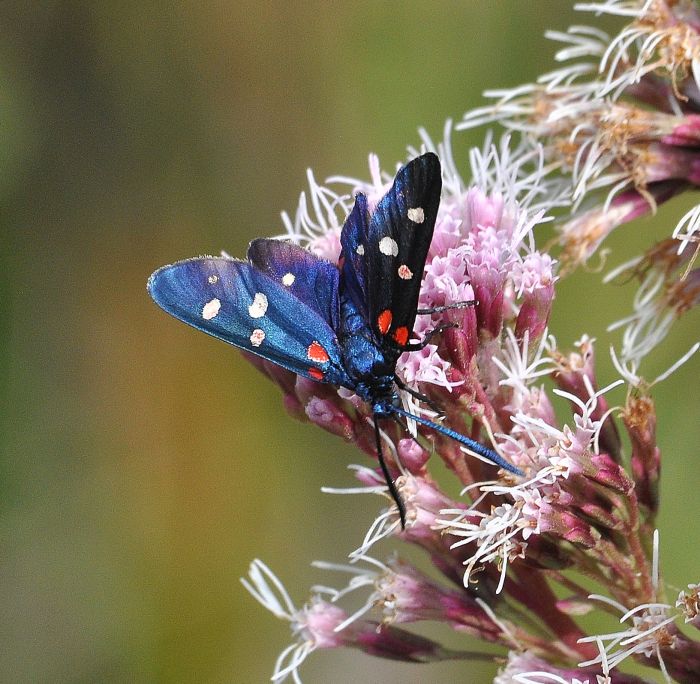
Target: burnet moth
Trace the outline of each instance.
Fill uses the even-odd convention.
[[[397,361],[403,352],[420,349],[429,341],[410,342],[415,321],[422,276],[438,212],[442,185],[440,161],[434,153],[425,153],[399,169],[392,186],[370,213],[366,196],[360,192],[341,232],[341,254],[338,264],[319,258],[298,245],[275,239],[256,239],[249,245],[246,261],[226,257],[196,257],[159,268],[148,280],[148,290],[157,304],[171,315],[200,330],[309,379],[349,389],[372,407],[378,460],[404,526],[406,509],[384,459],[379,430],[381,419],[409,419],[456,440],[502,468],[519,475],[523,473],[487,447],[447,427],[403,410],[398,389],[403,386],[396,374]]]

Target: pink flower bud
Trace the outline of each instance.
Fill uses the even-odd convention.
[[[384,573],[377,582],[377,601],[381,603],[386,619],[392,623],[407,623],[421,621],[441,621],[449,623],[456,630],[468,633],[491,642],[499,641],[500,630],[469,593],[445,587],[430,579],[408,563],[395,560],[389,563],[389,570]]]
[[[550,514],[542,517],[541,528],[543,533],[547,532],[573,543],[581,545],[587,548],[594,548],[599,540],[600,535],[595,529],[572,513],[564,510],[552,510]]]
[[[471,360],[475,357],[478,347],[478,334],[476,308],[471,308],[464,310],[460,317],[450,315],[449,320],[457,319],[458,328],[448,328],[443,333],[446,356],[463,374],[469,367]]]
[[[599,454],[591,454],[589,463],[590,467],[585,467],[581,470],[587,477],[606,486],[624,494],[628,494],[632,491],[634,484],[625,471],[623,467],[612,460],[608,454],[601,453]]]
[[[546,287],[538,288],[531,293],[526,294],[521,305],[516,321],[515,332],[517,338],[522,341],[527,333],[530,342],[535,343],[540,339],[547,327],[555,290],[552,284]]]
[[[402,464],[411,474],[418,475],[423,471],[425,465],[431,455],[412,438],[404,438],[399,440],[397,448],[400,460]]]
[[[335,404],[328,400],[312,397],[307,404],[305,410],[306,414],[311,422],[315,423],[330,432],[344,438],[349,441],[353,439],[354,434],[353,423],[344,412],[339,409]]]

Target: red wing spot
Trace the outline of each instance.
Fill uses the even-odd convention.
[[[377,319],[377,325],[379,330],[381,334],[386,334],[391,326],[392,318],[392,314],[391,310],[387,309],[380,313]]]
[[[330,359],[329,355],[325,349],[317,341],[313,341],[308,348],[307,353],[308,358],[312,361],[319,363],[326,363]]]
[[[409,335],[408,327],[402,326],[397,328],[393,335],[395,341],[402,347],[406,345],[408,341]]]
[[[319,381],[323,380],[324,376],[324,372],[319,369],[312,367],[308,369],[308,373],[310,377],[314,379]]]

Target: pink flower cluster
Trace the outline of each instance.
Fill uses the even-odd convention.
[[[295,609],[287,596],[284,614],[274,608],[282,585],[257,561],[249,587],[264,605],[291,622],[299,637],[278,663],[275,677],[297,676],[298,666],[314,648],[352,647],[394,659],[423,661],[479,657],[471,652],[456,652],[395,627],[428,619],[507,648],[512,654],[506,672],[530,663],[551,674],[568,672],[550,663],[587,664],[581,676],[596,670],[610,682],[643,681],[613,670],[620,656],[603,638],[592,642],[575,617],[594,609],[596,601],[566,570],[583,568],[624,615],[630,605],[644,608],[624,636],[631,645],[624,653],[664,667],[681,681],[688,681],[689,665],[700,652],[675,626],[670,606],[658,611],[659,589],[653,578],[654,557],[647,542],[657,512],[660,451],[655,441],[655,407],[649,394],[634,386],[615,418],[606,398],[624,379],[601,388],[595,373],[594,340],[584,335],[571,352],[562,352],[547,331],[557,280],[553,258],[534,247],[533,229],[546,219],[544,209],[519,202],[525,182],[517,173],[503,174],[504,147],[476,156],[475,185],[464,191],[453,166],[445,164],[446,187],[458,190],[444,195],[424,275],[419,306],[439,311],[419,319],[414,332],[419,338],[444,321],[455,323],[421,351],[404,354],[396,368],[403,381],[443,410],[445,424],[497,445],[498,450],[527,474],[522,480],[471,457],[452,439],[422,428],[409,437],[397,425],[385,425],[382,435],[407,512],[407,526],[402,531],[394,503],[380,513],[346,566],[323,565],[352,575],[348,586],[341,590],[321,588],[305,608]],[[283,387],[287,408],[376,457],[369,407],[349,392],[299,378],[269,363],[253,360]],[[381,563],[370,555],[378,541],[389,538],[421,548],[443,579],[431,580],[409,563],[394,558]],[[292,234],[329,258],[337,258],[337,236],[342,218],[319,231],[319,218],[303,206],[294,223],[313,229]],[[430,457],[439,457],[463,487],[463,499],[448,495],[431,475]],[[355,467],[360,491],[386,496],[386,484],[378,468]],[[346,614],[337,605],[349,591],[367,590],[368,598],[360,613]],[[376,200],[386,186],[344,179]],[[414,412],[432,412],[406,393],[405,401]],[[568,405],[570,419],[562,424],[554,409]],[[634,445],[626,468],[622,434]],[[347,207],[351,200],[339,194],[327,206]],[[555,585],[570,593],[567,600],[559,599]],[[513,620],[513,607],[529,620]],[[522,158],[509,156],[510,172]],[[439,309],[471,300],[473,305]],[[449,160],[444,144],[436,150]]]
[[[615,39],[577,27],[552,37],[568,43],[560,59],[593,54],[605,67],[601,79],[581,80],[591,70],[567,67],[531,86],[500,95],[496,105],[466,116],[464,126],[494,120],[525,134],[521,143],[488,144],[471,154],[471,184],[466,187],[452,160],[449,134],[440,146],[423,137],[424,147],[439,154],[443,167],[443,196],[422,282],[419,308],[434,311],[418,317],[413,333],[418,340],[443,323],[452,323],[420,351],[403,354],[396,369],[404,384],[429,399],[419,403],[410,392],[402,395],[405,407],[490,445],[526,474],[521,479],[478,460],[447,436],[410,423],[410,434],[388,421],[380,435],[408,513],[404,530],[378,467],[354,466],[359,486],[335,491],[376,494],[387,502],[346,564],[316,563],[349,578],[343,588],[316,587],[308,604],[297,608],[274,574],[257,560],[244,584],[265,607],[291,624],[295,640],[279,657],[272,681],[300,680],[298,669],[312,650],[349,647],[382,657],[413,662],[490,658],[487,651],[455,650],[410,632],[405,626],[427,620],[501,647],[507,661],[494,681],[498,684],[561,682],[633,684],[649,681],[621,670],[629,657],[661,672],[668,681],[700,682],[700,641],[687,633],[698,628],[698,585],[692,583],[669,604],[661,576],[656,527],[661,454],[657,441],[653,385],[678,368],[699,346],[653,382],[644,381],[638,368],[678,317],[700,302],[700,278],[692,263],[700,212],[684,217],[673,238],[621,266],[611,277],[628,274],[641,280],[634,314],[617,324],[625,330],[621,349],[613,357],[619,377],[600,382],[597,370],[595,340],[584,333],[571,349],[561,348],[549,331],[559,273],[555,257],[536,247],[537,229],[556,207],[572,212],[562,223],[563,257],[571,263],[587,259],[611,230],[697,182],[698,92],[700,14],[691,3],[610,1],[580,6],[633,19]],[[370,157],[370,183],[339,177],[322,187],[309,175],[310,187],[293,218],[285,215],[288,237],[330,261],[338,259],[340,229],[359,189],[374,207],[394,175],[381,173],[377,157]],[[370,408],[351,392],[303,379],[258,358],[250,359],[282,387],[286,409],[377,457]],[[394,554],[378,561],[380,540],[417,547],[430,561],[435,578]],[[615,629],[590,635],[580,617],[597,610],[615,615]],[[449,493],[433,475],[446,467],[462,488],[460,497]],[[608,199],[577,214],[584,197],[607,186]],[[361,609],[350,612],[341,607],[347,594],[366,593]]]

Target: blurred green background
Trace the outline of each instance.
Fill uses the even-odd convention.
[[[237,580],[255,556],[268,562],[301,605],[311,583],[329,579],[307,565],[316,558],[342,562],[374,517],[380,502],[368,497],[334,497],[320,494],[321,485],[351,485],[346,463],[367,461],[338,439],[286,416],[278,391],[231,349],[174,321],[153,306],[144,289],[149,272],[166,262],[203,253],[243,254],[250,238],[281,233],[280,210],[294,208],[309,165],[320,180],[336,172],[365,177],[367,152],[375,151],[389,168],[417,138],[419,124],[439,138],[445,120],[481,103],[481,90],[524,82],[551,68],[554,45],[543,40],[543,30],[590,22],[560,0],[529,2],[194,2],[5,2],[0,3],[0,185],[2,194],[1,305],[3,407],[0,440],[0,680],[4,682],[264,682],[289,638],[288,629],[250,599]],[[696,580],[697,553],[688,555],[688,520],[697,515],[697,403],[688,390],[688,378],[698,379],[697,358],[658,389],[659,437],[664,453],[662,560],[668,583],[679,587]],[[586,332],[598,338],[602,369],[608,369],[606,324],[628,312],[633,288],[601,287],[599,274],[582,273],[561,285],[552,329],[564,345]],[[301,672],[306,682],[488,682],[495,669],[460,665],[406,666],[345,652],[315,654]],[[682,203],[613,237],[616,264],[671,228],[683,210]],[[687,350],[696,330],[691,320],[683,320],[647,368],[651,377]],[[483,132],[456,137],[460,159]]]

